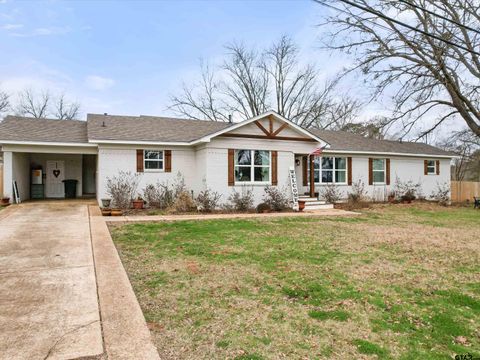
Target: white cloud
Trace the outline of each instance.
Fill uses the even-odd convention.
[[[95,75],[90,75],[86,77],[85,82],[86,86],[90,88],[90,89],[102,91],[111,88],[115,83],[116,82],[112,79]]]
[[[6,30],[13,30],[23,28],[24,25],[22,24],[6,24],[2,26],[1,25],[1,29]]]
[[[41,28],[37,28],[30,32],[25,32],[19,33],[20,32],[15,32],[9,33],[13,36],[20,37],[30,37],[41,36],[60,35],[65,34],[70,32],[72,30],[68,27],[43,27]]]

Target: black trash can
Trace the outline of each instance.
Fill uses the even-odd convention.
[[[67,198],[71,199],[76,198],[76,188],[78,180],[72,179],[66,179],[68,180],[63,180],[63,181],[65,188],[65,198]]]

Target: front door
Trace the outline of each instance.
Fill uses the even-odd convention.
[[[52,161],[50,160],[46,162],[46,198],[64,198],[65,196],[63,180],[65,179],[65,168],[64,161]]]

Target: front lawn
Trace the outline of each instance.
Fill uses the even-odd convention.
[[[480,212],[469,208],[444,208],[428,204],[379,206],[357,217],[285,218],[250,220],[212,220],[125,225],[111,228],[112,234],[150,328],[162,359],[281,359],[332,358],[450,359],[456,354],[480,355]]]

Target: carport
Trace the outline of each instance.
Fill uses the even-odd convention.
[[[65,198],[65,180],[73,180],[77,184],[72,187],[72,193],[77,197],[95,197],[96,192],[97,156],[97,145],[88,142],[87,133],[87,125],[85,121],[71,120],[36,119],[12,116],[7,116],[0,124],[0,141],[4,157],[3,172],[4,196],[9,197],[12,203],[15,198],[15,183],[21,201],[39,199],[58,199]]]
[[[80,149],[76,148],[64,149],[60,152],[54,148],[47,148],[37,149],[30,147],[4,146],[4,195],[14,200],[13,185],[16,181],[19,196],[21,200],[52,199],[58,199],[65,198],[65,191],[64,180],[76,180],[76,197],[94,197],[96,193],[96,171],[97,161],[96,148],[90,147]]]

